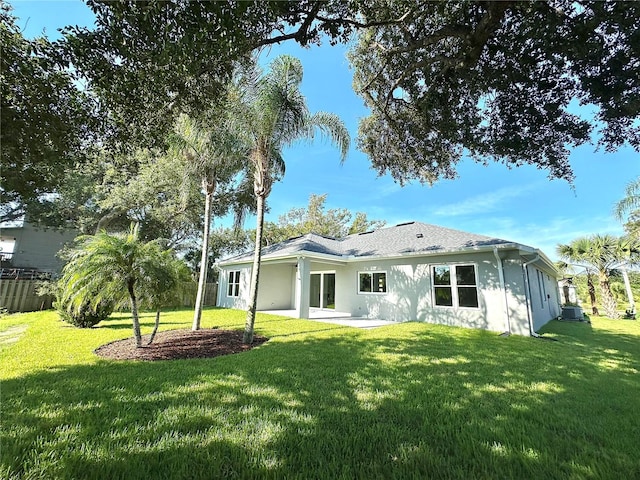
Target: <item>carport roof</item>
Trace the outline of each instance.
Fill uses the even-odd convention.
[[[340,240],[311,233],[303,236],[297,237],[263,248],[262,253],[262,260],[299,256],[306,254],[335,257],[336,260],[342,260],[359,258],[397,256],[461,251],[516,243],[505,240],[418,222],[409,222],[364,233],[350,235]],[[253,251],[221,261],[221,265],[247,262],[253,260]]]

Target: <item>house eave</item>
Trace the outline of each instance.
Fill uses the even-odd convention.
[[[538,256],[538,262],[534,262],[541,266],[543,270],[552,275],[557,279],[561,277],[560,273],[553,262],[552,262],[542,250],[530,247],[524,246],[520,246],[523,247],[519,249],[519,253],[522,258],[526,260],[530,260],[534,259]]]
[[[266,257],[262,257],[261,262],[264,264],[296,263],[299,258],[303,257],[328,263],[339,265],[343,265],[347,263],[344,257],[303,250],[293,253],[289,253],[282,255],[270,255]],[[221,267],[233,265],[238,265],[253,264],[253,258],[242,258],[244,259],[235,260],[231,259],[226,261],[224,260],[216,263]]]
[[[385,260],[392,260],[404,258],[431,257],[445,255],[459,255],[473,253],[482,253],[491,252],[496,248],[499,250],[505,250],[518,251],[522,255],[531,255],[539,252],[540,256],[548,262],[550,266],[554,266],[541,251],[527,246],[515,243],[504,243],[502,244],[497,244],[451,249],[444,249],[433,251],[416,251],[382,255],[350,255],[340,256],[307,251],[303,250],[282,255],[272,255],[262,258],[262,264],[294,263],[297,262],[298,258],[303,257],[320,262],[338,265],[368,261]],[[217,262],[218,266],[222,267],[236,265],[245,265],[253,263],[253,258],[245,258],[237,260],[230,259],[230,260]]]

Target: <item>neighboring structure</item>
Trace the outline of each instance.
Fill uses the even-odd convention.
[[[25,222],[21,225],[1,226],[0,231],[0,309],[5,309],[11,312],[25,312],[50,308],[52,303],[52,296],[39,296],[37,292],[41,281],[59,275],[64,263],[57,256],[58,251],[73,240],[80,233],[76,230],[41,227]]]
[[[573,277],[566,277],[568,278],[563,278],[558,281],[558,286],[561,293],[561,303],[564,305],[579,305],[580,301],[577,294],[577,290],[573,282]]]
[[[64,263],[56,255],[62,248],[80,234],[77,230],[42,227],[25,222],[20,226],[2,227],[0,234],[0,243],[2,247],[2,267],[20,270],[36,271],[54,275],[60,273]]]
[[[410,222],[378,230],[336,239],[310,234],[263,248],[258,300],[258,310],[295,310],[296,318],[309,318],[310,308],[331,309],[356,317],[375,318],[398,321],[414,320],[525,335],[536,335],[535,331],[560,314],[557,280],[558,274],[553,264],[540,250],[512,242],[416,222]],[[221,271],[218,298],[218,306],[243,309],[248,307],[252,252],[222,261],[218,265]]]

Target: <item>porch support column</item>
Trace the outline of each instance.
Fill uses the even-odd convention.
[[[310,261],[304,257],[298,257],[296,276],[296,303],[295,301],[296,309],[296,318],[309,318],[310,298]]]

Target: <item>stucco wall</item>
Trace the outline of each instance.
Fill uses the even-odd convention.
[[[292,292],[294,288],[292,271],[295,271],[295,265],[285,264],[277,264],[273,265],[263,264],[260,270],[257,310],[284,309],[294,308],[292,304]],[[251,264],[237,266],[230,266],[222,269],[219,282],[218,301],[217,305],[227,308],[247,309],[250,291]],[[232,297],[228,295],[228,275],[229,271],[240,271],[240,287],[238,297]]]
[[[540,269],[531,263],[527,268],[529,280],[529,295],[534,331],[538,330],[545,324],[559,315],[558,291],[555,278],[548,272]],[[505,281],[507,289],[512,333],[524,335],[529,335],[529,319],[527,310],[526,291],[522,258],[516,255],[512,255],[503,261],[505,273]],[[544,291],[540,288],[544,284]]]
[[[360,316],[398,321],[416,320],[449,325],[482,328],[497,331],[506,330],[505,301],[500,288],[496,261],[492,254],[480,253],[472,255],[451,255],[435,257],[414,258],[409,260],[398,259],[373,261],[347,265],[336,269],[336,310],[347,312],[354,316]],[[445,307],[433,305],[430,266],[437,264],[472,264],[476,265],[479,308]],[[385,271],[387,275],[387,294],[370,294],[358,293],[358,273],[364,271]]]
[[[294,289],[293,278],[293,273],[295,270],[295,265],[289,264],[276,264],[272,265],[266,264],[261,266],[260,273],[257,308],[259,310],[270,310],[289,309],[293,308],[291,300],[291,293]]]
[[[513,334],[525,335],[529,335],[529,328],[526,297],[526,292],[521,259],[519,255],[513,254],[505,256],[502,261],[503,265],[510,329]]]
[[[250,289],[249,285],[251,272],[251,265],[240,265],[228,267],[222,270],[219,276],[218,297],[217,305],[225,308],[244,309],[248,308],[248,302]],[[228,287],[229,271],[240,271],[240,280],[239,295],[236,297],[232,297],[228,295]]]
[[[348,313],[355,317],[377,318],[395,321],[421,321],[456,326],[487,329],[498,332],[510,331],[515,334],[529,335],[529,326],[526,291],[521,258],[517,252],[501,252],[504,276],[505,290],[501,289],[498,267],[493,252],[466,253],[461,254],[355,262],[339,265],[312,261],[309,267],[310,273],[325,272],[335,272],[335,311]],[[434,305],[431,266],[440,265],[475,265],[479,308],[449,307]],[[262,265],[258,305],[259,310],[295,309],[296,269],[295,264],[267,264]],[[554,277],[548,272],[537,273],[538,269],[530,264],[529,269],[534,326],[536,330],[558,314],[558,295]],[[219,305],[232,308],[247,308],[251,265],[226,267],[220,282]],[[382,294],[358,292],[359,272],[386,272],[387,292]],[[228,298],[227,293],[228,270],[241,270],[240,298]],[[540,293],[540,285],[545,285],[544,300]]]
[[[544,271],[531,265],[528,266],[530,287],[531,291],[531,304],[534,330],[538,330],[549,321],[559,316],[559,300],[556,279]]]

